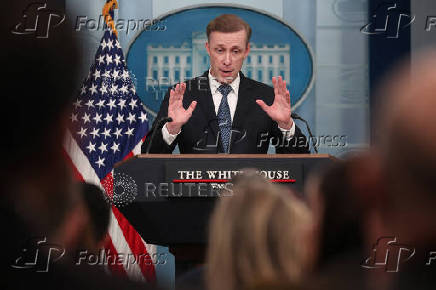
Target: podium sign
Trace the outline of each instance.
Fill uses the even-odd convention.
[[[151,154],[138,156],[118,165],[115,170],[115,182],[114,189],[115,193],[129,194],[128,189],[135,189],[133,202],[120,209],[146,242],[170,246],[182,244],[205,244],[207,240],[207,230],[208,220],[216,199],[220,194],[220,188],[230,186],[229,180],[241,170],[248,168],[255,168],[263,175],[272,181],[289,186],[301,192],[306,178],[311,170],[318,166],[324,165],[334,160],[328,155],[312,155],[308,154],[286,155],[188,155]],[[123,182],[117,183],[117,176],[122,177]]]

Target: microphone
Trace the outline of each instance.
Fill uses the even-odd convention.
[[[148,144],[146,149],[145,154],[149,154],[149,152],[151,148],[152,143],[155,137],[157,131],[161,129],[164,125],[164,124],[168,122],[172,122],[172,118],[170,117],[164,117],[160,119],[156,122],[155,128],[153,130],[152,134],[150,138],[150,142]]]
[[[291,113],[291,118],[298,120],[299,120],[305,123],[307,130],[309,134],[310,138],[312,142],[312,146],[315,152],[318,153],[318,151],[315,143],[314,142],[314,138],[310,129],[308,122],[296,113],[294,112]]]

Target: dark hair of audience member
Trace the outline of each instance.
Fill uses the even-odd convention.
[[[84,200],[89,212],[92,225],[93,229],[94,239],[96,243],[96,246],[102,245],[108,230],[110,219],[110,205],[104,197],[104,192],[97,186],[92,184],[86,183],[82,183],[82,191]]]
[[[345,161],[335,161],[335,163],[320,171],[318,176],[309,179],[315,192],[307,193],[320,195],[317,198],[320,204],[316,211],[315,215],[320,214],[319,220],[320,228],[319,249],[318,251],[319,257],[317,265],[320,267],[349,252],[362,250],[363,243],[362,222],[362,212],[358,203],[358,199],[353,190],[352,182],[351,178],[353,162],[352,160]],[[313,196],[308,198],[313,201]]]
[[[3,155],[0,171],[0,186],[2,203],[27,223],[29,227],[41,232],[51,232],[62,220],[73,202],[73,195],[66,192],[71,191],[71,176],[62,154],[62,144],[74,92],[78,90],[76,75],[81,63],[77,44],[73,39],[70,23],[67,18],[63,24],[51,30],[47,38],[39,38],[32,34],[15,34],[11,32],[17,24],[24,21],[24,10],[28,4],[18,1],[7,1],[2,9],[8,12],[1,16],[2,45],[0,47],[0,66],[5,72],[0,79],[2,91],[2,104],[0,108],[0,118],[3,125],[1,148]],[[50,7],[56,9],[54,1],[48,1]]]
[[[4,12],[0,20],[2,43],[0,47],[0,66],[4,72],[0,80],[0,86],[2,90],[2,103],[0,107],[0,121],[3,126],[1,148],[3,155],[0,171],[0,222],[6,237],[1,240],[1,270],[5,277],[0,278],[1,289],[28,289],[32,288],[55,289],[139,289],[138,285],[101,275],[92,269],[83,271],[73,264],[66,266],[66,256],[71,254],[87,235],[88,214],[77,186],[74,182],[63,152],[62,147],[73,98],[79,92],[80,82],[77,77],[81,62],[77,41],[73,37],[73,27],[67,16],[59,26],[50,26],[48,37],[37,37],[34,33],[24,34],[11,33],[19,23],[26,24],[25,10],[30,1],[6,1],[1,5]],[[12,268],[13,263],[23,262],[23,251],[28,251],[23,242],[34,237],[47,242],[41,245],[32,245],[39,250],[37,254],[38,263],[49,263],[54,266],[42,273],[36,267]],[[64,1],[46,0],[46,10],[40,13],[55,11],[66,14]],[[65,249],[65,256],[55,263],[50,254],[53,248],[59,251]],[[148,289],[147,285],[141,285],[141,289]]]

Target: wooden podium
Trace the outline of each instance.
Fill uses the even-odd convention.
[[[195,264],[204,262],[204,252],[207,242],[208,220],[219,192],[219,187],[229,185],[228,180],[235,171],[246,168],[255,168],[274,182],[285,184],[301,192],[305,181],[310,171],[317,167],[333,162],[334,158],[328,155],[295,154],[289,155],[258,155],[244,154],[226,155],[222,154],[204,155],[184,155],[151,154],[137,156],[117,165],[114,172],[114,196],[118,195],[121,199],[129,201],[127,205],[120,207],[121,211],[140,234],[147,243],[168,246],[176,258],[176,272],[180,272],[189,264]]]

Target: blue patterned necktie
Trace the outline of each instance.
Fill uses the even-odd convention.
[[[232,125],[230,109],[228,104],[227,97],[232,89],[230,85],[226,84],[221,84],[218,90],[222,95],[222,97],[217,116],[218,118],[218,122],[220,130],[221,139],[224,151],[224,153],[229,153],[230,138]]]

